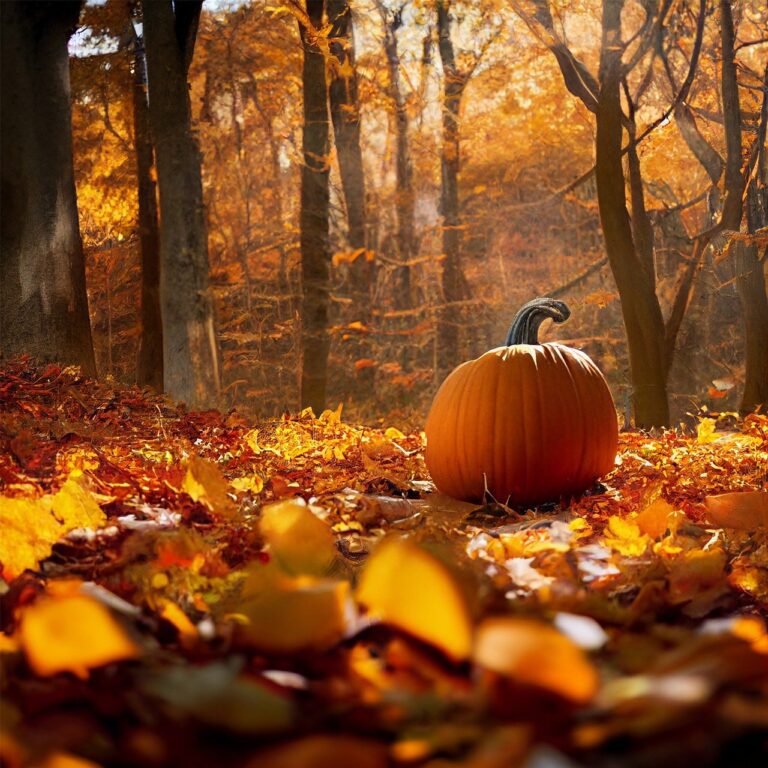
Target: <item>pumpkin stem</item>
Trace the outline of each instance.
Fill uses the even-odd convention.
[[[537,298],[528,302],[520,308],[514,319],[507,335],[505,346],[521,344],[538,344],[538,331],[541,324],[545,319],[550,318],[557,323],[562,323],[570,317],[570,310],[564,302],[550,298]]]

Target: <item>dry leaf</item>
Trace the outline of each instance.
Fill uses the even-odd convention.
[[[79,471],[73,471],[57,494],[44,496],[37,499],[20,499],[0,497],[0,526],[3,532],[0,538],[0,560],[3,577],[7,580],[13,579],[26,569],[36,569],[40,561],[50,555],[54,543],[71,531],[77,528],[97,528],[103,524],[106,517],[89,492],[81,485],[82,475]]]
[[[768,491],[747,491],[708,496],[705,499],[708,520],[716,526],[746,530],[752,530],[768,527]]]
[[[362,574],[357,592],[357,598],[373,616],[402,629],[440,649],[449,656],[458,660],[466,659],[470,655],[472,643],[472,626],[468,604],[460,583],[447,564],[431,552],[408,540],[393,538],[382,543],[373,553]]]
[[[331,647],[341,640],[347,629],[351,612],[350,586],[348,582],[306,577],[293,578],[285,575],[273,564],[253,564],[242,590],[242,597],[230,615],[238,620],[236,634],[241,642],[261,651],[291,654],[311,650],[321,650]]]
[[[581,649],[565,636],[547,624],[536,620],[510,617],[486,619],[478,628],[473,659],[481,667],[500,674],[521,684],[534,686],[548,690],[575,702],[585,703],[592,699],[598,687],[598,676],[594,667]]]
[[[237,515],[237,507],[235,503],[229,496],[229,485],[220,470],[215,464],[197,457],[192,457],[187,464],[187,471],[181,488],[195,501],[201,502],[216,515],[225,519],[231,519]]]
[[[278,502],[267,505],[263,508],[259,524],[260,531],[269,547],[270,552],[288,574],[321,576],[327,574],[337,554],[334,537],[328,525],[320,520],[312,513],[303,500],[298,498]]]
[[[48,676],[63,672],[71,672],[82,678],[87,678],[88,670],[114,662],[139,657],[140,650],[104,605],[93,599],[77,593],[78,583],[53,584],[53,594],[44,595],[23,611],[19,633],[20,643],[31,668],[37,675]],[[61,591],[57,594],[57,586],[61,586]]]

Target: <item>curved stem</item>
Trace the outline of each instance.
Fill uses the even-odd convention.
[[[522,306],[516,315],[508,332],[505,345],[509,346],[519,344],[538,344],[538,331],[541,324],[548,317],[558,324],[566,321],[570,316],[570,310],[564,302],[550,298],[536,298]]]

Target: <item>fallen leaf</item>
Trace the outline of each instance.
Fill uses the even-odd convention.
[[[314,515],[301,498],[295,498],[266,505],[262,510],[259,522],[259,529],[269,547],[270,552],[287,574],[323,576],[328,573],[337,553],[334,536],[329,526]]]
[[[539,687],[578,703],[586,703],[592,699],[598,687],[598,676],[594,667],[582,650],[564,635],[545,623],[536,620],[512,617],[499,617],[484,620],[478,627],[473,659],[479,666],[507,677],[521,684]]]
[[[768,527],[768,491],[746,491],[707,496],[705,500],[708,520],[716,526],[746,530],[752,530]]]
[[[638,515],[635,521],[640,531],[644,534],[654,539],[661,539],[668,530],[675,532],[680,521],[681,516],[670,503],[662,498],[658,498],[642,510]]]
[[[324,650],[338,643],[346,633],[352,613],[349,582],[307,577],[294,578],[285,575],[272,563],[264,565],[256,563],[250,568],[239,599],[230,608],[230,614],[238,618],[235,633],[241,643],[261,651],[289,654],[311,650]]]
[[[363,571],[357,591],[357,599],[377,618],[400,628],[441,650],[453,659],[462,660],[470,656],[472,644],[472,626],[468,604],[458,579],[444,561],[426,549],[406,539],[393,538],[383,542],[374,552]]]
[[[63,672],[71,672],[84,679],[88,677],[88,670],[114,662],[136,658],[141,654],[140,649],[131,639],[105,606],[98,601],[75,592],[77,585],[67,582],[62,585],[61,594],[44,595],[23,610],[19,633],[20,644],[34,673],[40,676],[48,676]]]
[[[224,519],[233,519],[237,513],[237,507],[235,503],[229,496],[229,485],[218,467],[213,463],[197,457],[192,457],[187,464],[187,471],[181,488],[195,501],[202,503],[216,515]]]
[[[43,496],[36,499],[23,499],[0,497],[0,525],[4,534],[0,538],[0,560],[3,577],[10,581],[25,570],[38,568],[39,562],[51,554],[53,544],[73,530],[79,528],[99,528],[107,518],[87,489],[82,486],[82,473],[74,470],[56,494]]]

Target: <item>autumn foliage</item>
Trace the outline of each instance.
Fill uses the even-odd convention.
[[[768,418],[711,414],[691,432],[622,433],[615,469],[584,496],[528,510],[491,502],[477,507],[437,495],[424,469],[422,434],[351,426],[338,410],[251,423],[234,413],[194,412],[139,390],[100,384],[54,365],[41,368],[19,359],[0,370],[0,561],[2,565],[2,760],[9,765],[102,765],[521,766],[553,751],[583,765],[644,765],[651,755],[662,765],[695,758],[703,765],[724,764],[735,749],[744,755],[764,755],[768,685],[768,551],[766,547]]]

